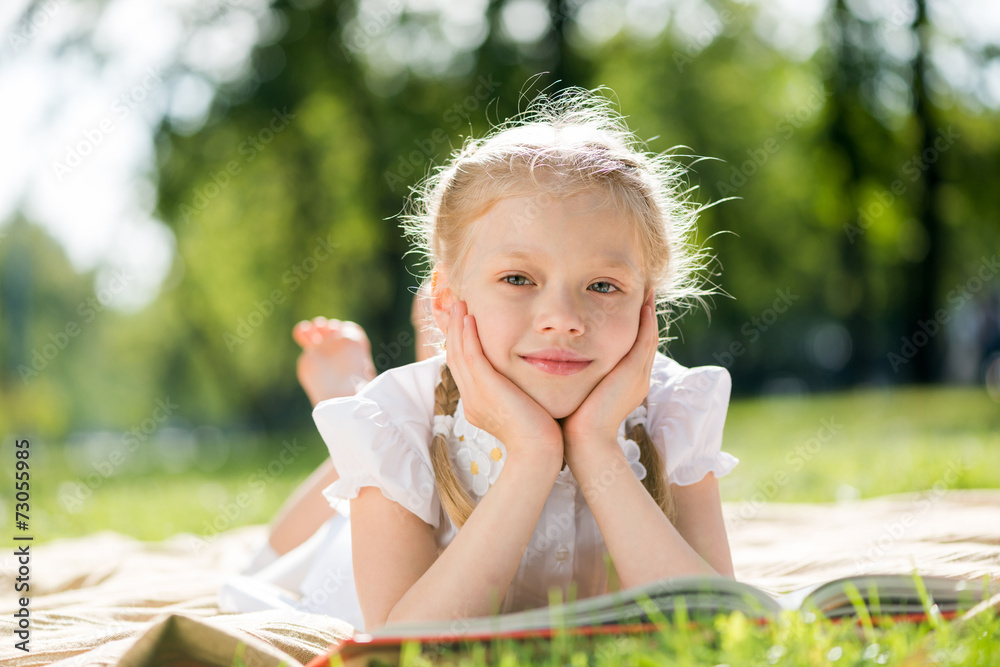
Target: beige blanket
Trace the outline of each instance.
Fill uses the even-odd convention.
[[[266,532],[263,526],[230,531],[209,542],[183,534],[162,543],[142,543],[110,532],[31,547],[30,654],[15,649],[18,601],[14,592],[16,565],[9,552],[0,562],[0,662],[19,667],[29,665],[144,665],[151,654],[162,655],[171,642],[202,646],[202,661],[212,664],[294,665],[306,663],[352,629],[333,617],[282,612],[219,614],[215,594],[224,578],[239,569]],[[725,509],[737,578],[776,592],[844,576],[868,572],[981,577],[1000,579],[1000,490],[939,492],[889,497],[836,505],[727,504]]]

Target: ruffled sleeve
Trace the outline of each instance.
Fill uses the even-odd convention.
[[[401,505],[436,529],[440,523],[440,506],[429,450],[433,416],[433,393],[442,360],[436,358],[383,373],[355,396],[322,401],[313,411],[314,420],[329,450],[332,462],[340,478],[325,490],[324,494],[333,505],[355,498],[363,487],[378,487],[385,497]]]
[[[698,482],[711,471],[719,478],[729,473],[739,460],[720,449],[731,388],[731,379],[727,369],[708,365],[689,369],[658,353],[651,377],[650,392],[647,399],[649,435],[665,458],[667,478],[671,484],[690,485]]]

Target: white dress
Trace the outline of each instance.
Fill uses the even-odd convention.
[[[271,607],[285,607],[333,615],[363,631],[363,622],[354,585],[348,502],[363,488],[371,485],[433,527],[440,554],[458,532],[439,502],[429,450],[434,433],[445,433],[457,475],[476,503],[496,480],[507,456],[502,442],[466,421],[461,400],[453,417],[434,416],[434,393],[445,357],[441,355],[428,360],[387,371],[354,396],[323,401],[312,412],[340,478],[323,492],[339,512],[308,541],[252,578],[235,578],[220,592],[220,606],[230,611],[250,611]],[[635,423],[643,422],[664,463],[670,484],[693,485],[711,471],[718,478],[732,471],[738,460],[720,449],[731,384],[728,372],[720,367],[687,368],[658,353],[654,362],[646,405],[635,410],[620,426],[618,440],[634,473],[642,480],[647,472],[639,461],[639,446],[625,437]],[[575,596],[580,599],[607,592],[606,547],[579,486],[567,466],[559,473],[501,609],[505,612],[547,605],[551,588],[560,588],[565,598],[575,583]],[[269,579],[285,588],[260,583]]]

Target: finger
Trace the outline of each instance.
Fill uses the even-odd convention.
[[[639,366],[644,364],[655,356],[657,337],[656,319],[647,303],[641,307],[636,340],[624,359],[624,363]]]
[[[456,312],[458,320],[459,334],[456,338],[460,341],[460,354],[467,373],[469,374],[469,380],[477,382],[486,377],[488,373],[494,370],[486,358],[479,339],[475,317],[468,313],[467,303],[460,302]]]
[[[639,326],[635,343],[631,349],[612,372],[617,371],[619,380],[628,383],[627,387],[639,387],[634,383],[640,378],[643,386],[642,397],[648,393],[648,386],[655,357],[658,338],[656,320],[650,307],[645,304],[641,307]],[[641,397],[637,403],[642,401]]]
[[[447,363],[461,392],[467,385],[465,381],[467,376],[464,358],[464,329],[460,303],[456,301],[452,305],[449,315],[448,325],[446,333],[446,355]]]
[[[479,403],[476,397],[481,396],[483,383],[491,378],[492,367],[484,368],[482,364],[486,362],[479,343],[474,317],[468,315],[467,304],[458,301],[453,309],[449,326],[449,340],[447,346],[448,363],[460,392],[465,399],[466,406]],[[467,412],[467,417],[471,414]]]
[[[485,356],[479,339],[476,321],[474,316],[466,314],[463,318],[463,325],[464,329],[463,344],[464,350],[466,354],[466,358],[473,362],[478,364],[481,360],[485,362]]]
[[[454,330],[454,358],[462,376],[462,382],[459,386],[461,391],[463,385],[471,390],[481,387],[492,387],[497,390],[496,381],[502,377],[494,368],[485,355],[479,337],[475,316],[469,314],[467,306],[464,302],[457,302],[454,314],[454,319],[448,326]],[[453,344],[450,340],[447,351],[451,356]],[[460,383],[457,375],[455,383]]]

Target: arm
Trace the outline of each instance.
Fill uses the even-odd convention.
[[[474,425],[490,424],[490,432],[507,445],[507,458],[498,480],[483,497],[450,545],[437,557],[432,527],[385,497],[377,489],[365,488],[352,503],[352,533],[356,585],[367,629],[377,628],[388,621],[459,618],[489,614],[491,594],[502,600],[513,579],[562,464],[563,452],[562,434],[558,425],[539,405],[491,367],[482,352],[474,320],[461,302],[451,309],[448,330],[448,363],[463,398],[466,418]]]
[[[677,508],[677,530],[684,539],[718,574],[732,578],[734,574],[731,553],[722,512],[722,507],[718,481],[714,474],[710,472],[700,481],[688,486],[670,485]]]
[[[440,620],[489,615],[491,595],[502,601],[516,572],[549,492],[558,473],[558,464],[509,459],[497,481],[472,513],[455,538],[438,558],[433,528],[396,503],[387,499],[376,488],[365,488],[352,503],[352,531],[355,579],[366,627],[370,631],[390,621],[413,620]]]
[[[678,526],[673,526],[628,466],[616,441],[612,446],[590,448],[594,456],[580,457],[570,464],[581,484],[584,494],[610,552],[623,588],[627,588],[666,577],[701,574],[732,576],[732,566],[719,500],[717,481],[712,473],[692,486],[671,486],[678,508]],[[607,469],[614,471],[613,479],[608,483]]]
[[[636,340],[631,350],[591,393],[574,414],[563,420],[564,444],[568,463],[578,481],[608,547],[623,587],[629,587],[665,577],[696,574],[732,574],[732,569],[715,478],[711,475],[689,487],[673,486],[681,518],[674,527],[631,470],[617,441],[618,426],[628,413],[644,399],[649,390],[649,379],[656,350],[656,327],[650,295],[643,309]]]

